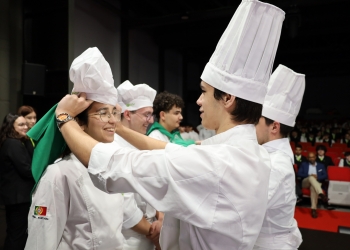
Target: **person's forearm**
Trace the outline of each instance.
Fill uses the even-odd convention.
[[[149,230],[151,226],[151,225],[143,216],[142,218],[138,224],[137,224],[133,227],[131,229],[136,232],[144,235],[148,235],[149,234]]]
[[[167,143],[162,141],[157,140],[141,134],[128,128],[124,126],[120,126],[117,130],[116,128],[116,133],[135,147],[141,150],[165,149]]]
[[[61,126],[61,132],[66,142],[70,149],[77,158],[87,167],[90,159],[91,152],[93,148],[98,142],[85,133],[79,126],[77,122],[73,121],[69,121]]]

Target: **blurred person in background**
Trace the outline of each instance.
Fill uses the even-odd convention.
[[[27,217],[30,205],[30,193],[34,185],[34,181],[31,170],[31,165],[33,153],[33,148],[31,143],[26,134],[28,130],[26,119],[22,116],[11,114],[7,114],[4,119],[0,131],[0,196],[5,206],[6,214],[7,233],[4,246],[4,250],[23,250],[27,239]]]
[[[26,120],[28,128],[28,130],[30,129],[36,124],[37,120],[37,115],[33,107],[25,105],[23,105],[18,109],[17,113],[19,116],[23,116]]]
[[[350,167],[350,152],[348,151],[344,153],[345,157],[346,158],[341,159],[338,166],[343,167]]]
[[[326,168],[327,170],[328,166],[334,166],[334,165],[333,161],[331,157],[325,155],[327,151],[327,148],[323,145],[318,145],[316,148],[317,155],[316,160],[318,162],[323,164]]]

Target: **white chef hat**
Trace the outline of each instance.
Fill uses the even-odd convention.
[[[72,92],[85,92],[87,95],[87,99],[95,101],[106,104],[115,105],[118,103],[118,94],[116,89],[114,86],[114,82],[112,72],[109,63],[105,59],[99,50],[95,47],[89,48],[85,51],[73,61],[69,72],[70,80],[74,83],[74,87]]]
[[[218,43],[214,52],[201,75],[201,79],[210,85],[226,93],[254,102],[262,104],[267,91],[267,87],[280,37],[281,29],[285,14],[282,10],[275,6],[255,0],[243,0],[233,16],[229,24]]]
[[[156,94],[156,90],[155,90],[146,84],[140,84],[134,85],[129,81],[127,80],[120,84],[117,89],[118,93],[119,104],[122,108],[122,113],[126,110],[132,111],[137,110],[144,107],[153,107],[153,102],[155,98]]]
[[[302,101],[305,88],[305,75],[297,73],[283,65],[279,65],[276,69],[271,76],[268,87],[267,94],[264,101],[263,105],[262,116],[266,117],[273,120],[292,127],[295,125],[295,119],[299,112]]]

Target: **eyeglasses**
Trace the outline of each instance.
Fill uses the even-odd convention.
[[[88,115],[90,116],[99,115],[101,121],[106,123],[109,122],[109,121],[112,116],[117,120],[115,121],[120,121],[121,119],[121,112],[114,110],[112,113],[101,110],[102,111],[98,111],[100,112],[93,114]]]
[[[151,113],[143,113],[145,114],[138,113],[134,111],[133,113],[143,117],[147,119],[145,120],[148,122],[155,116]]]

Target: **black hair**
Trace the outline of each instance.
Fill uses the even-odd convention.
[[[160,111],[169,112],[174,106],[182,109],[185,106],[184,103],[183,99],[179,96],[175,94],[170,93],[166,91],[159,93],[155,98],[153,105],[154,114],[155,114],[158,120],[160,117]]]
[[[316,148],[316,152],[319,150],[323,150],[326,154],[327,150],[326,146],[322,145],[318,145]]]
[[[288,137],[289,133],[293,130],[293,127],[288,126],[284,124],[280,123],[280,132],[281,136],[285,138]],[[271,125],[274,121],[268,118],[264,117],[265,118],[265,122],[267,126]]]
[[[4,117],[2,125],[0,131],[0,147],[4,141],[8,138],[19,138],[19,134],[18,133],[14,128],[14,123],[19,116],[18,115],[9,113]]]
[[[344,153],[345,157],[350,156],[350,152],[348,151]]]
[[[236,122],[241,123],[252,124],[257,125],[261,116],[262,108],[262,104],[257,103],[250,101],[237,97],[235,97],[235,107],[233,111],[231,112],[232,120]],[[217,100],[222,100],[227,93],[224,92],[215,88],[214,89],[214,98]]]
[[[295,147],[296,148],[301,148],[302,150],[302,146],[300,144],[296,144]]]

